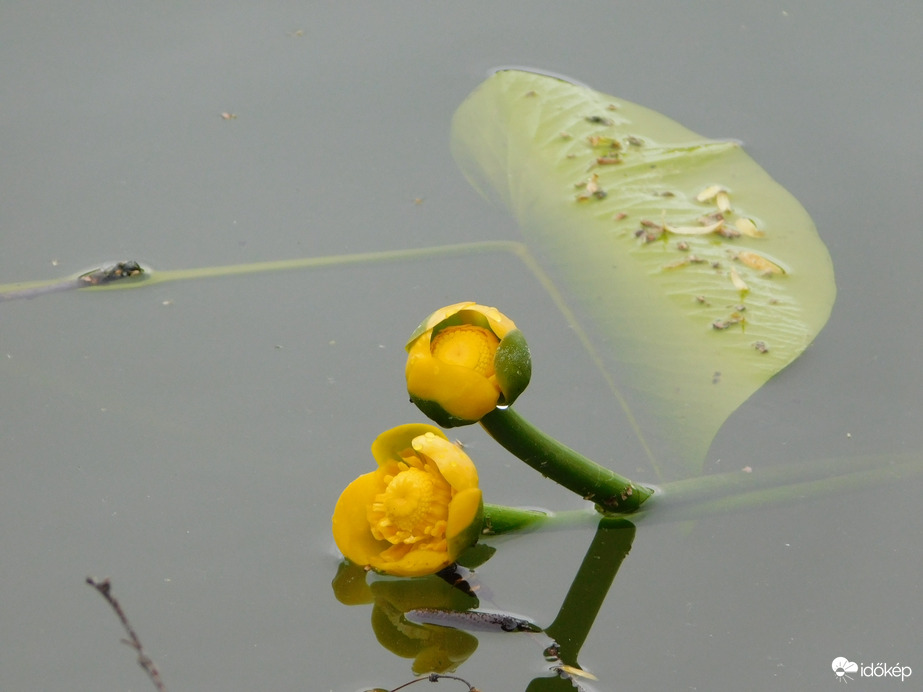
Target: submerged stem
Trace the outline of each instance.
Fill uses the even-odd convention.
[[[601,512],[630,513],[636,511],[654,493],[651,489],[641,486],[585,457],[542,432],[510,408],[502,409],[498,408],[482,418],[480,422],[483,428],[506,449],[543,475],[578,494],[585,499],[593,501]]]

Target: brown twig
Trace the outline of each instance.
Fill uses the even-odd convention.
[[[146,673],[158,692],[167,692],[155,663],[144,653],[140,640],[132,627],[119,603],[111,593],[111,584],[108,578],[99,581],[87,576],[86,583],[92,586],[110,605],[121,622],[129,638],[120,640],[136,651],[138,656],[138,663]]]
[[[432,682],[437,682],[443,679],[460,681],[468,687],[470,692],[480,692],[477,688],[473,686],[465,680],[457,676],[445,674],[432,673],[427,676],[415,679],[401,685],[391,690],[390,692],[396,692],[413,684],[424,680]]]

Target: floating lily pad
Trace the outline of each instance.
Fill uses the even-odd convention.
[[[734,142],[707,139],[650,109],[550,76],[508,69],[493,74],[461,104],[453,120],[453,154],[467,177],[479,190],[508,207],[519,223],[528,244],[562,290],[654,464],[668,476],[699,469],[714,435],[731,413],[757,389],[802,353],[826,322],[836,296],[830,257],[805,209]]]

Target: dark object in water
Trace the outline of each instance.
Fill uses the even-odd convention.
[[[462,611],[455,611],[430,608],[420,608],[407,611],[404,616],[410,621],[422,624],[432,624],[470,631],[503,632],[543,632],[542,628],[530,620],[508,613],[476,610]]]
[[[454,563],[438,572],[435,575],[442,579],[451,586],[459,590],[463,593],[473,598],[478,598],[469,581],[463,576],[457,563]]]
[[[145,275],[145,270],[139,263],[132,261],[123,261],[87,272],[76,277],[29,288],[17,289],[0,293],[0,302],[19,299],[30,299],[46,294],[95,286],[103,286],[118,281]]]
[[[117,263],[108,267],[100,268],[84,273],[77,278],[83,285],[91,286],[104,285],[118,280],[142,275],[145,271],[137,262],[131,261],[126,261]]]

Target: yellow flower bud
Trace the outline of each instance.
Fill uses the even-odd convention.
[[[344,490],[335,507],[332,522],[334,539],[344,556],[354,563],[394,576],[419,576],[433,574],[455,562],[462,551],[477,542],[483,519],[482,495],[478,485],[477,470],[469,457],[437,428],[424,424],[412,424],[397,427],[380,435],[372,446],[372,452],[378,464],[377,470],[359,477]]]
[[[525,340],[513,321],[494,308],[466,301],[437,310],[416,329],[407,345],[408,357],[406,372],[408,391],[413,402],[429,417],[444,427],[452,427],[476,422],[499,405],[510,405],[527,386],[531,376],[531,357]]]

